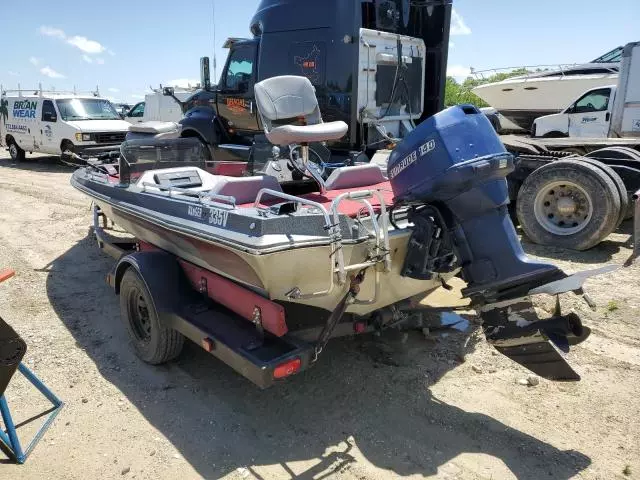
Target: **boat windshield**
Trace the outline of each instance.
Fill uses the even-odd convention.
[[[74,98],[72,99],[61,99],[56,101],[62,119],[66,121],[81,120],[120,120],[121,118],[111,103],[107,99]]]
[[[610,51],[591,61],[590,63],[616,63],[621,61],[623,49],[622,45]]]

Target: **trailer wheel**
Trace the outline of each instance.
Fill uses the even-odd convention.
[[[630,203],[625,184],[620,176],[609,166],[595,159],[585,157],[581,157],[578,161],[591,164],[603,171],[612,181],[615,185],[620,198],[620,213],[614,230],[617,229],[626,217],[629,210]]]
[[[25,151],[18,145],[14,139],[11,139],[9,146],[9,150],[10,156],[13,161],[21,162],[25,160],[26,156]]]
[[[532,172],[524,181],[518,195],[516,209],[519,222],[528,238],[539,244],[556,246],[578,250],[585,250],[597,244],[615,229],[620,213],[620,196],[614,183],[604,171],[595,166],[578,160],[567,159],[552,162]]]
[[[139,358],[150,364],[161,364],[178,356],[183,348],[184,338],[180,333],[167,327],[160,322],[150,294],[144,282],[138,273],[130,267],[124,274],[120,286],[120,298],[121,316],[129,335],[130,342]]]

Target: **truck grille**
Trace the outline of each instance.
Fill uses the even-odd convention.
[[[93,137],[96,143],[121,143],[125,140],[126,132],[106,132],[104,133],[92,133]]]

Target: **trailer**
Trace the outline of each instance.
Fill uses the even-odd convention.
[[[99,248],[117,261],[106,276],[107,282],[119,298],[121,317],[134,351],[147,364],[161,364],[174,359],[181,353],[185,339],[190,340],[262,389],[271,387],[313,366],[328,341],[333,338],[398,329],[436,330],[457,327],[439,313],[470,309],[467,303],[449,307],[429,307],[421,305],[411,298],[394,304],[393,317],[381,314],[368,319],[346,312],[347,305],[358,293],[363,276],[353,275],[345,300],[331,312],[326,312],[324,324],[299,328],[287,324],[284,307],[224,277],[133,237],[123,237],[109,226],[109,218],[94,204],[93,211],[93,231]]]

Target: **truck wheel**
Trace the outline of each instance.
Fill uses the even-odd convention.
[[[178,356],[183,348],[184,338],[180,333],[167,327],[160,322],[150,294],[144,282],[135,270],[129,268],[124,274],[120,286],[120,300],[121,316],[129,335],[130,342],[137,356],[147,363],[152,364],[161,364]]]
[[[600,149],[589,152],[586,156],[592,158],[606,158],[627,160],[636,161],[640,161],[640,152],[630,147],[620,146],[612,146],[610,147],[604,147]]]
[[[614,146],[610,147],[605,147],[591,152],[584,156],[597,160],[601,163],[607,164],[607,159],[618,160],[623,160],[630,166],[637,169],[640,169],[640,152],[629,147],[619,146]],[[627,199],[628,206],[624,215],[624,219],[629,219],[634,217],[634,204],[631,200],[628,189],[627,189],[625,184],[625,195]],[[636,190],[635,186],[631,186],[630,188],[632,192]]]
[[[25,151],[19,147],[19,146],[13,138],[9,144],[9,151],[11,159],[18,162],[21,162],[25,160]]]
[[[592,158],[583,157],[576,161],[578,161],[591,164],[603,171],[612,181],[615,185],[620,198],[620,213],[614,230],[618,228],[621,223],[625,219],[628,212],[630,203],[625,184],[622,179],[612,168],[605,164]]]
[[[567,159],[552,162],[532,172],[524,181],[518,195],[516,209],[519,222],[528,238],[539,244],[556,246],[578,250],[586,250],[597,244],[615,229],[620,213],[620,196],[614,183],[605,172],[595,166],[578,160]]]

